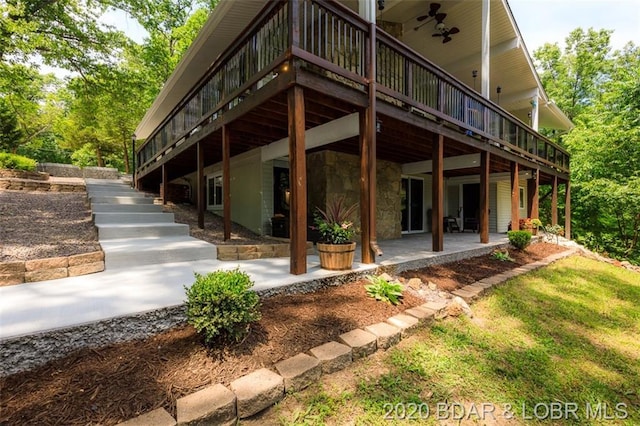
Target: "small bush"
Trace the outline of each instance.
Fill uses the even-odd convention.
[[[210,345],[217,339],[240,341],[247,333],[251,323],[259,320],[261,316],[259,310],[259,297],[255,292],[248,290],[254,285],[247,274],[236,269],[231,271],[216,271],[205,275],[195,274],[196,280],[190,288],[185,287],[187,297],[186,306],[187,321],[203,336],[206,344]]]
[[[0,153],[0,168],[29,171],[35,171],[36,167],[36,161],[32,159],[18,155],[14,154],[6,153]]]
[[[372,284],[364,286],[369,296],[377,300],[386,302],[395,305],[399,304],[399,298],[401,298],[403,288],[400,283],[391,283],[384,279],[378,276],[372,276],[370,275],[365,278]]]
[[[520,250],[523,250],[530,244],[532,235],[530,231],[508,231],[508,236],[509,242],[515,247]]]
[[[510,257],[508,250],[504,250],[504,252],[500,250],[496,250],[492,253],[491,257],[494,259],[501,261],[508,261],[512,262],[516,261],[514,259]]]

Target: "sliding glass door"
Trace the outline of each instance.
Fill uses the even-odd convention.
[[[402,178],[401,189],[402,233],[424,232],[424,220],[425,216],[424,209],[424,183],[423,179],[417,178]]]

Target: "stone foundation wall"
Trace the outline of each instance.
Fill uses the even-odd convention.
[[[118,170],[114,168],[98,167],[89,167],[81,168],[77,166],[67,164],[47,163],[39,163],[37,167],[38,171],[49,173],[51,176],[62,177],[91,178],[98,179],[119,179],[119,174]]]
[[[280,244],[243,245],[217,245],[217,259],[223,261],[249,260],[269,258],[288,257],[290,256],[290,246],[288,242]],[[307,254],[310,255],[314,254],[314,247],[312,242],[307,242]]]
[[[67,183],[55,183],[46,181],[10,178],[0,178],[0,190],[4,189],[9,190],[31,191],[52,192],[86,192],[86,186],[82,183],[73,184]]]
[[[344,196],[348,206],[360,202],[360,160],[358,156],[331,151],[330,150],[307,154],[308,208],[309,214],[313,215],[317,206],[324,209],[327,205],[327,201]],[[393,162],[378,160],[376,185],[377,189],[377,204],[376,211],[377,235],[379,240],[401,238],[401,196],[400,192],[401,176],[401,165]],[[360,214],[359,209],[354,217],[354,224],[360,229]]]
[[[26,283],[43,281],[90,274],[104,271],[104,253],[101,251],[89,253],[62,257],[39,259],[26,261],[6,262],[0,262],[0,286],[12,285]]]

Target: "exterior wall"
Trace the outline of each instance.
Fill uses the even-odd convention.
[[[261,210],[262,216],[261,218],[263,234],[266,235],[271,235],[271,218],[273,215],[273,205],[274,201],[273,186],[273,174],[274,160],[262,162],[262,203]]]
[[[347,205],[359,203],[360,197],[359,181],[360,177],[360,162],[358,156],[325,150],[307,155],[308,207],[310,216],[315,210],[316,206],[326,207],[327,201],[344,195]],[[400,188],[401,178],[401,164],[377,160],[377,206],[376,210],[377,220],[377,236],[380,240],[400,238],[401,234]],[[359,210],[354,217],[355,226],[360,227]]]
[[[497,205],[497,183],[490,183],[489,186],[489,233],[498,233],[497,222],[497,214],[498,210]]]

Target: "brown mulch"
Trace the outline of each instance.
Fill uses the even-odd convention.
[[[224,242],[224,226],[222,217],[209,211],[205,211],[205,229],[198,229],[197,210],[195,206],[191,204],[179,204],[168,202],[164,207],[164,212],[174,213],[176,223],[188,224],[190,229],[190,236],[216,245],[225,244],[241,245],[248,244],[259,244],[281,242],[273,239],[267,236],[261,236],[242,226],[236,223],[232,223],[231,236],[231,240]]]
[[[424,301],[406,290],[403,304],[397,307],[375,301],[367,296],[361,281],[337,287],[331,287],[307,294],[275,296],[261,301],[262,319],[252,328],[248,337],[240,344],[222,345],[212,350],[206,350],[190,326],[180,326],[154,337],[141,341],[118,344],[96,350],[83,350],[34,370],[0,379],[0,424],[14,425],[23,424],[114,424],[160,407],[175,415],[176,399],[215,383],[229,384],[233,380],[261,367],[271,368],[277,362],[337,338],[339,334],[381,321]],[[510,251],[516,263],[495,261],[489,255],[401,274],[408,278],[419,276],[424,282],[432,281],[442,288],[450,287],[454,279],[464,280],[458,286],[534,261],[565,249],[551,244],[541,243],[531,246],[526,252]]]
[[[335,339],[342,333],[379,322],[404,310],[425,302],[413,294],[405,293],[403,304],[394,306],[368,298],[361,281],[340,286],[327,288],[313,293],[290,296],[275,296],[261,301],[262,318],[243,342],[206,351],[191,326],[181,326],[144,341],[119,344],[96,350],[83,350],[34,370],[0,379],[0,424],[16,425],[21,424],[113,424],[162,406],[175,415],[175,400],[210,384],[221,383],[225,385],[249,372],[263,367],[272,368],[274,363]]]
[[[566,247],[542,242],[530,245],[525,251],[514,249],[508,251],[509,255],[515,262],[497,260],[490,255],[486,255],[440,265],[432,266],[416,270],[407,271],[400,274],[404,278],[418,277],[425,283],[429,281],[434,282],[440,290],[452,291],[480,280],[520,266],[540,260],[557,253],[566,251]]]
[[[0,262],[11,261],[22,261],[87,253],[101,250],[97,240],[97,232],[91,220],[91,214],[85,193],[32,192],[0,190]]]

